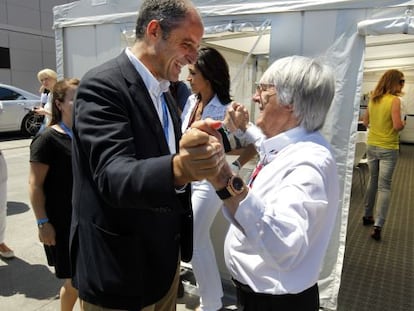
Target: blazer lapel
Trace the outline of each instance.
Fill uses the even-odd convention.
[[[170,153],[168,145],[165,138],[161,122],[159,119],[158,114],[153,103],[150,95],[142,79],[124,52],[118,57],[118,62],[122,72],[126,80],[129,84],[129,92],[136,106],[140,111],[144,119],[148,121],[148,129],[152,131],[158,138],[157,141],[163,154],[167,154]]]

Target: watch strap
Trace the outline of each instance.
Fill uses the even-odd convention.
[[[216,191],[216,193],[219,197],[221,200],[225,200],[231,197],[232,196],[230,192],[228,191],[227,186],[226,187]]]
[[[229,198],[238,194],[242,193],[245,188],[245,186],[244,182],[239,176],[235,175],[233,175],[228,179],[226,187],[223,188],[216,191],[217,194],[221,200],[225,200]]]

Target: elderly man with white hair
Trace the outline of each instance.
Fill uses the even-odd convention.
[[[318,60],[300,56],[293,56],[277,60],[263,74],[253,99],[258,103],[260,112],[255,125],[248,123],[248,112],[242,104],[234,103],[228,112],[226,126],[231,130],[239,129],[238,133],[256,144],[261,158],[247,185],[241,178],[233,174],[226,164],[218,176],[210,179],[224,205],[224,213],[231,224],[225,240],[225,261],[237,288],[239,306],[245,311],[260,310],[319,310],[318,278],[338,210],[339,190],[337,167],[330,145],[319,132],[323,125],[335,92],[335,83],[332,70]]]

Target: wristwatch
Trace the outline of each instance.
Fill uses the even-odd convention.
[[[234,175],[229,178],[229,179],[225,188],[216,191],[217,194],[221,200],[224,200],[236,195],[240,194],[244,191],[245,187],[245,184],[242,178],[238,176]]]

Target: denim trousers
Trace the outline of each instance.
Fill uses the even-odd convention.
[[[391,193],[392,177],[398,158],[399,150],[395,149],[386,149],[376,146],[368,145],[367,150],[367,155],[369,171],[369,180],[365,197],[365,217],[369,217],[373,216],[375,207],[376,214],[374,226],[382,227],[384,225],[389,207]]]

